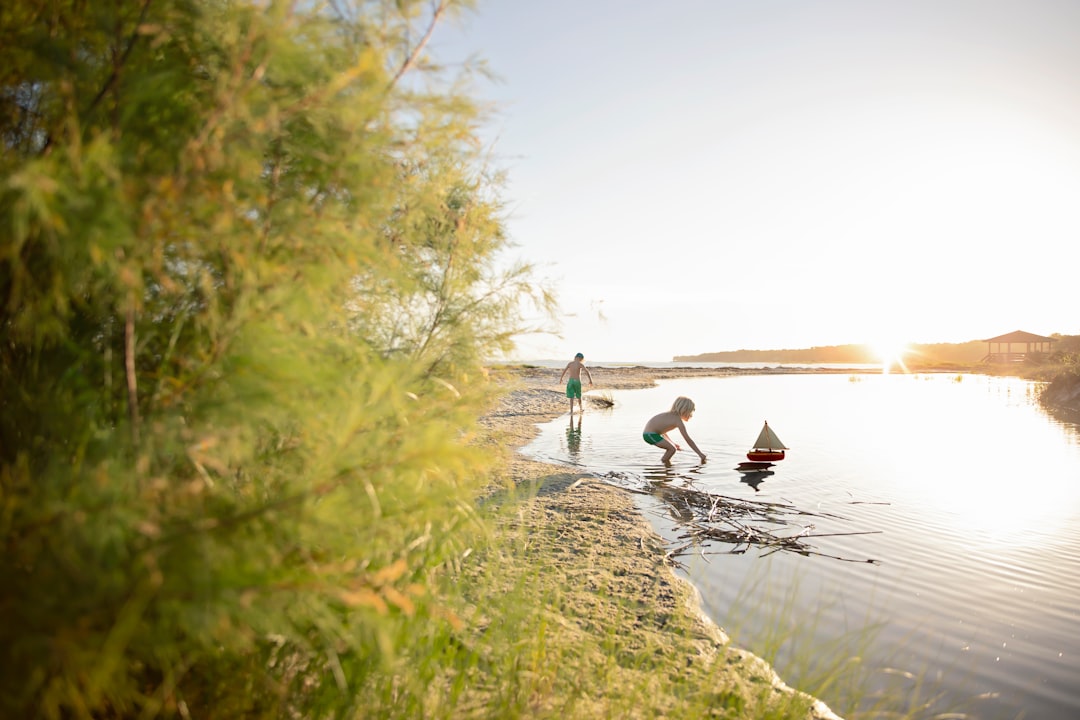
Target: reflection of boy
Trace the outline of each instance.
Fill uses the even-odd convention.
[[[582,416],[580,413],[576,429],[571,415],[568,429],[566,433],[567,437],[567,444],[569,452],[574,455],[580,452],[581,438],[581,420]]]
[[[574,410],[574,398],[578,400],[579,411],[583,412],[581,376],[583,370],[588,377],[590,385],[594,385],[590,370],[583,363],[584,355],[581,353],[577,353],[572,361],[568,363],[561,374],[559,382],[561,383],[564,377],[569,373],[569,379],[566,386],[566,395],[570,400],[570,413],[572,414]]]

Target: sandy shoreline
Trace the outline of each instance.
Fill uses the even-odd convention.
[[[662,647],[674,673],[699,672],[701,683],[735,688],[759,697],[761,684],[772,693],[803,695],[785,685],[772,668],[752,654],[732,647],[722,629],[704,615],[695,588],[676,576],[664,560],[666,548],[628,492],[564,466],[534,462],[515,452],[508,461],[509,480],[517,487],[532,487],[535,491],[517,512],[521,520],[544,532],[531,532],[535,561],[565,580],[566,598],[559,621],[571,637],[575,632],[624,633],[634,641]],[[529,367],[505,367],[491,370],[491,379],[512,388],[497,408],[480,422],[516,450],[536,436],[538,425],[568,413],[569,404],[559,380],[561,369]],[[590,367],[595,383],[593,390],[647,388],[662,379],[689,377],[719,377],[743,372],[733,369],[617,367]],[[808,718],[833,719],[838,717],[822,702],[813,700]],[[629,669],[626,683],[654,684],[651,676],[634,677]],[[624,607],[650,608],[648,613],[626,618]],[[666,699],[659,697],[654,712],[662,712]],[[595,717],[607,716],[602,704],[595,708]]]

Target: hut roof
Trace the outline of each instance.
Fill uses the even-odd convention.
[[[982,342],[995,343],[1019,343],[1056,342],[1055,338],[1041,336],[1018,330],[1016,331],[985,340]]]

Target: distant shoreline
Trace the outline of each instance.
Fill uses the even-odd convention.
[[[738,362],[831,363],[881,364],[884,359],[873,346],[865,344],[846,344],[796,349],[751,350],[746,349],[674,356],[673,360],[677,362]],[[928,364],[949,363],[977,363],[989,353],[988,340],[971,340],[960,343],[907,343],[901,359],[906,363],[921,361]]]
[[[651,370],[673,368],[701,368],[716,369],[729,368],[743,370],[775,367],[792,368],[802,367],[809,368],[860,369],[881,369],[881,363],[839,363],[817,362],[743,362],[679,361],[638,361],[590,360],[586,359],[586,364],[591,368],[635,368]],[[505,367],[539,367],[561,369],[567,364],[567,359],[533,359],[493,364]]]
[[[880,366],[886,361],[871,344],[851,344],[762,350],[746,349],[675,355],[669,360],[645,361],[621,361],[591,359],[593,363],[618,366],[637,365],[648,367],[660,365],[713,364],[823,365]],[[961,367],[973,369],[986,366],[982,363],[993,349],[988,340],[971,340],[957,343],[908,343],[898,360],[908,367],[929,368],[944,368]],[[550,367],[559,360],[546,358],[506,361],[511,365],[542,364]],[[900,367],[895,357],[887,360],[894,367]]]
[[[849,364],[808,364],[739,366],[725,363],[717,363],[706,366],[674,363],[618,364],[588,363],[588,367],[594,373],[595,389],[634,389],[652,387],[660,380],[694,377],[717,377],[749,375],[816,374],[883,374],[880,365],[854,367]],[[956,364],[941,363],[933,365],[912,366],[902,369],[890,369],[890,374],[967,374],[1014,377],[1045,384],[1039,395],[1039,402],[1049,410],[1073,421],[1080,417],[1080,373],[1064,371],[1055,366],[1030,368],[1017,365]],[[547,361],[551,364],[507,364],[492,366],[504,368],[534,386],[545,381],[562,394],[557,378],[565,362]]]
[[[882,364],[808,363],[776,364],[768,363],[666,363],[662,362],[640,363],[626,363],[601,361],[594,363],[586,362],[587,367],[593,372],[602,373],[605,378],[619,382],[619,378],[647,376],[656,379],[667,379],[687,377],[719,377],[731,375],[804,374],[883,374]],[[509,369],[523,377],[545,375],[553,370],[558,371],[565,367],[566,361],[537,360],[528,362],[498,364],[492,366]],[[961,373],[996,374],[982,367],[939,364],[937,365],[890,369],[890,374],[941,373]]]

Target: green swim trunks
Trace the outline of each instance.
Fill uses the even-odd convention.
[[[655,445],[664,439],[662,435],[657,433],[649,433],[645,432],[647,433],[643,433],[643,438],[645,442],[651,445]]]
[[[580,379],[572,378],[568,380],[566,390],[566,396],[569,398],[574,398],[581,399],[582,395],[582,387]]]

